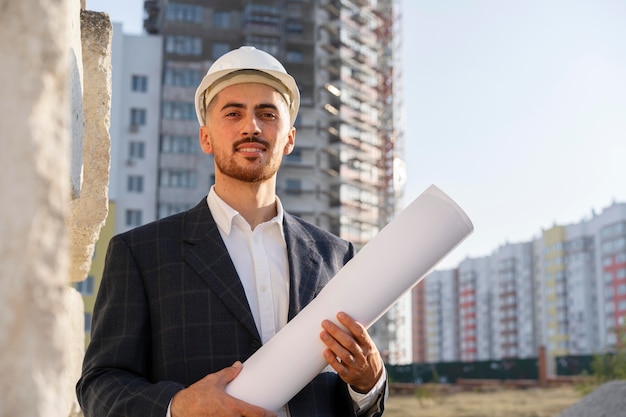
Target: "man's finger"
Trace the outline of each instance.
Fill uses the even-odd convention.
[[[237,377],[243,368],[241,361],[237,361],[229,367],[223,369],[217,373],[218,379],[223,389],[228,383],[229,383]]]

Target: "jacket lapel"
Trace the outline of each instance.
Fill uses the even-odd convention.
[[[319,276],[323,260],[321,255],[316,251],[311,249],[315,247],[315,241],[301,224],[292,216],[285,212],[284,217],[284,230],[287,248],[289,263],[290,285],[290,295],[288,319],[290,320],[308,304],[312,301],[320,289],[320,278]]]
[[[235,317],[246,327],[255,338],[261,341],[241,282],[205,200],[204,198],[197,206],[187,212],[184,223],[183,238],[186,244],[184,257],[187,262],[232,312]]]

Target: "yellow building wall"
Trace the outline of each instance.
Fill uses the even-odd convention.
[[[555,355],[567,354],[567,350],[558,348],[562,343],[567,341],[567,335],[559,334],[559,309],[558,282],[557,277],[565,273],[566,267],[564,260],[565,252],[566,228],[562,226],[556,226],[543,232],[543,240],[545,251],[543,255],[543,261],[545,266],[544,271],[547,278],[544,282],[544,289],[547,294],[545,297],[546,307],[545,311],[546,315],[546,326],[549,333],[548,339],[550,346],[556,346],[557,348],[551,350],[550,354]]]

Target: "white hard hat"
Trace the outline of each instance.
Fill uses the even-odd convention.
[[[291,125],[293,125],[300,105],[300,94],[294,78],[288,74],[282,64],[270,54],[250,46],[243,46],[225,54],[216,60],[210,68],[198,87],[195,94],[195,107],[198,120],[201,126],[205,124],[206,107],[217,93],[228,86],[246,82],[254,82],[266,84],[278,90],[285,98],[289,107]]]

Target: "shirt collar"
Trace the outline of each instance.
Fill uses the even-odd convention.
[[[227,235],[230,235],[235,218],[248,224],[240,214],[219,197],[212,186],[207,197],[207,203],[211,213],[221,231]],[[284,215],[283,205],[277,195],[276,197],[276,204],[277,214],[274,218],[264,223],[273,223],[277,224],[283,237],[284,237],[283,221]]]

